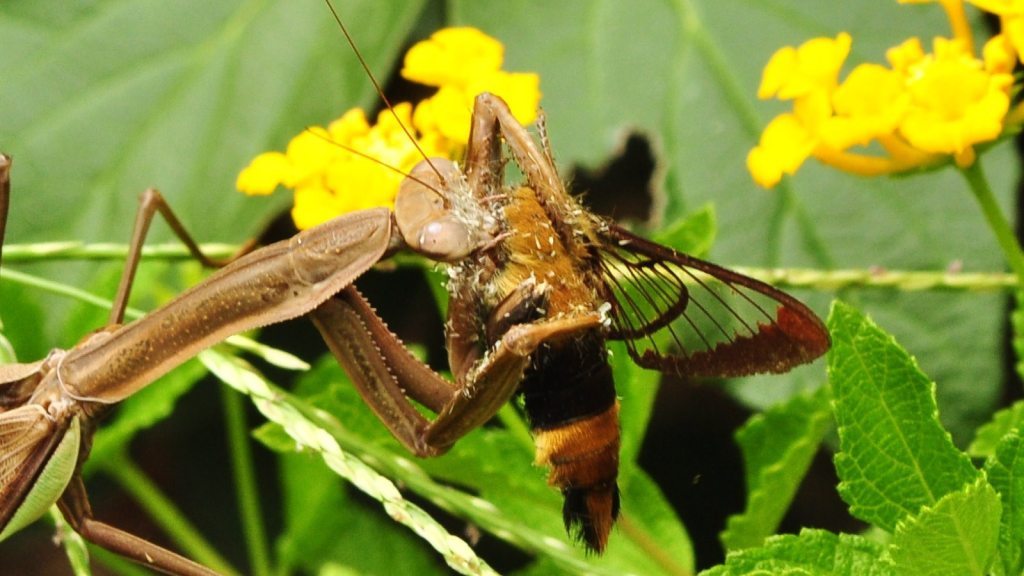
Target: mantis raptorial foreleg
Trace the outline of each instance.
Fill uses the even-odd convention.
[[[537,323],[520,323],[509,327],[488,355],[471,370],[457,375],[455,383],[448,382],[410,354],[401,342],[386,326],[355,288],[349,287],[311,313],[311,317],[340,364],[352,380],[358,392],[396,438],[414,454],[420,457],[436,456],[445,452],[459,439],[491,419],[516,391],[532,354],[542,343],[574,335],[599,325],[602,317],[596,314]],[[515,293],[519,308],[533,310],[544,297],[543,291],[527,286]],[[439,415],[431,422],[407,402],[411,398]]]

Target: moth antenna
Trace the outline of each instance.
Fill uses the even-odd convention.
[[[378,94],[401,128],[421,156],[438,176],[440,182],[445,183],[445,179],[441,173],[433,164],[418,143],[408,128],[399,118],[390,102],[356,46],[354,41],[339,15],[330,0],[324,0],[340,28],[362,67],[375,88]]]
[[[387,169],[397,173],[420,184],[442,196],[445,194],[442,191],[437,189],[427,182],[383,161],[373,156],[348,146],[335,141],[328,137],[307,127],[305,130],[314,136],[322,139],[330,144],[355,155],[375,163]],[[430,162],[431,169],[437,172],[437,169]]]

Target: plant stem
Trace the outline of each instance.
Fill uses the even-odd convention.
[[[221,386],[229,448],[232,461],[232,469],[235,482],[240,516],[246,540],[250,563],[255,576],[271,576],[272,569],[255,476],[255,470],[245,414],[245,406],[242,395],[226,386]]]
[[[1010,268],[1017,277],[1018,285],[1024,287],[1024,250],[1022,250],[1012,227],[1003,214],[994,196],[978,159],[971,166],[961,170],[977,200],[1004,253]]]
[[[129,249],[128,244],[114,243],[95,243],[87,244],[77,241],[67,241],[26,244],[12,244],[3,247],[4,263],[19,262],[31,262],[61,260],[110,260],[123,261],[127,256]],[[180,243],[145,245],[140,255],[141,259],[158,259],[163,261],[194,260],[194,256]],[[199,249],[210,258],[226,258],[236,253],[238,246],[226,244],[202,244]]]
[[[216,571],[229,576],[240,576],[238,572],[206,541],[201,537],[199,532],[145,474],[121,451],[111,456],[103,466],[103,471],[117,481],[161,528],[185,553],[188,557]]]

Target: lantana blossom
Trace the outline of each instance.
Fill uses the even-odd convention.
[[[361,109],[354,108],[326,127],[311,127],[294,137],[284,153],[268,152],[258,156],[240,173],[236,183],[238,189],[248,194],[269,194],[282,185],[296,191],[292,215],[298,229],[306,229],[348,212],[378,206],[393,208],[394,199],[404,175],[426,155],[457,159],[464,151],[467,143],[474,97],[483,92],[491,92],[505,99],[517,120],[525,125],[535,121],[540,95],[537,74],[511,73],[501,70],[504,49],[501,43],[472,28],[448,28],[413,46],[406,55],[402,75],[408,79],[439,88],[436,94],[416,105],[402,103],[380,113],[375,124],[370,125]]]
[[[963,168],[975,161],[975,145],[996,140],[1016,117],[1008,114],[1013,80],[1011,73],[1018,54],[1009,36],[1001,33],[985,43],[981,58],[975,56],[961,0],[940,0],[952,22],[954,38],[934,38],[932,52],[925,52],[919,39],[913,37],[886,52],[889,66],[868,63],[857,65],[841,83],[837,77],[850,48],[851,38],[844,33],[832,38],[815,38],[796,49],[789,47],[779,50],[766,65],[759,96],[794,100],[794,112],[783,114],[768,124],[759,144],[748,154],[748,167],[757,183],[767,187],[775,186],[784,174],[793,174],[810,155],[836,168],[863,175],[891,174],[940,163],[949,158]],[[975,0],[975,4],[1003,5],[1024,6],[1024,0]],[[866,147],[879,143],[884,155],[868,149],[854,152],[854,147]],[[935,0],[900,0],[904,2],[923,2]]]

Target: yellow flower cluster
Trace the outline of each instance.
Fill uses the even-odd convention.
[[[296,191],[292,215],[298,229],[306,229],[348,212],[379,206],[393,207],[395,195],[403,178],[424,155],[457,159],[465,150],[468,138],[474,97],[487,90],[506,100],[518,121],[525,125],[535,121],[540,95],[537,74],[510,73],[501,70],[504,49],[501,43],[472,28],[449,28],[438,31],[429,39],[413,46],[406,55],[401,75],[409,80],[439,88],[435,95],[415,105],[403,103],[379,113],[376,124],[370,126],[362,109],[352,109],[326,128],[316,127],[307,129],[291,140],[285,153],[271,152],[259,155],[238,176],[236,187],[247,194],[270,194],[281,184]]]
[[[962,0],[939,0],[951,20],[954,38],[935,37],[931,54],[925,52],[919,39],[912,38],[886,52],[889,65],[859,64],[840,84],[838,75],[853,42],[848,34],[810,40],[798,48],[785,47],[772,56],[764,72],[758,97],[794,100],[793,111],[772,119],[746,161],[755,181],[768,188],[778,183],[783,174],[793,175],[810,155],[833,167],[861,175],[893,174],[946,161],[950,157],[962,168],[975,161],[974,145],[995,140],[1008,127],[1021,123],[1018,110],[1008,114],[1013,86],[1012,70],[1024,44],[1024,0],[968,0],[1002,17],[1003,31],[985,44],[980,59],[976,55]],[[873,142],[879,144],[885,155],[849,151],[856,146],[867,146]],[[924,2],[937,0],[900,0],[904,2]]]

